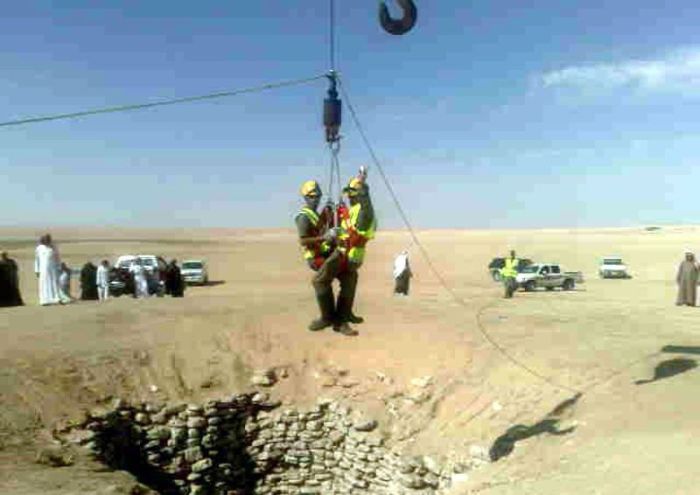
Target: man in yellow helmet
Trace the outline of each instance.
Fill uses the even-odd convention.
[[[517,269],[519,264],[519,260],[516,256],[515,251],[511,250],[510,253],[510,257],[505,259],[503,268],[500,271],[501,277],[504,285],[505,293],[504,298],[512,298],[514,292],[516,291],[517,287],[516,277],[518,273]]]
[[[295,217],[295,221],[304,257],[309,267],[315,272],[314,281],[334,251],[336,231],[332,228],[332,211],[325,207],[319,215],[318,210],[322,194],[317,181],[311,180],[303,184],[300,191],[305,203]],[[331,286],[330,290],[322,291],[316,290],[316,296],[321,315],[310,324],[308,328],[312,331],[317,331],[333,325],[335,318],[335,303]]]
[[[366,173],[364,166],[357,177],[351,179],[343,191],[346,195],[350,204],[350,209],[345,208],[343,204],[339,209],[339,217],[341,221],[341,228],[338,234],[338,252],[342,255],[340,268],[349,282],[346,290],[341,290],[337,301],[335,330],[345,334],[356,333],[349,325],[349,323],[361,323],[363,319],[352,314],[358,278],[358,271],[364,260],[366,243],[375,237],[376,219],[366,179]]]

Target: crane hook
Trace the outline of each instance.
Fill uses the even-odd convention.
[[[410,31],[415,25],[417,18],[417,9],[413,0],[396,0],[402,9],[404,14],[401,19],[394,19],[390,16],[387,5],[384,1],[380,1],[379,12],[379,20],[384,30],[393,35],[403,35]]]

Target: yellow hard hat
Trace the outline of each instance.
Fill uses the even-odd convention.
[[[321,194],[320,186],[318,185],[317,181],[313,180],[305,181],[300,190],[302,196],[306,197],[311,196],[320,196]]]
[[[355,177],[350,180],[348,185],[342,190],[349,195],[354,195],[358,193],[362,188],[362,182],[359,178]]]

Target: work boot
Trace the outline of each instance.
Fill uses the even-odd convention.
[[[351,323],[356,324],[360,324],[364,322],[364,318],[356,315],[353,313],[351,313],[348,319],[348,322]]]
[[[347,336],[356,336],[360,334],[355,330],[346,322],[338,322],[333,325],[333,329],[334,331]]]
[[[333,294],[332,292],[327,292],[322,294],[317,294],[317,301],[321,313],[321,317],[311,322],[308,328],[311,331],[317,331],[322,330],[333,325],[335,309],[335,304]]]

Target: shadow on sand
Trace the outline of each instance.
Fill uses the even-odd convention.
[[[192,284],[187,284],[188,287],[210,287],[222,285],[226,283],[226,281],[222,280],[211,280],[207,282],[199,284],[200,283]]]
[[[539,422],[530,426],[526,425],[516,425],[511,427],[503,434],[496,439],[489,450],[489,456],[492,462],[496,461],[511,454],[517,442],[542,434],[549,434],[558,436],[565,435],[574,431],[575,427],[571,427],[564,429],[559,429],[560,416],[575,405],[581,397],[583,395],[579,393],[559,404]]]
[[[636,385],[647,384],[663,379],[672,377],[679,374],[692,370],[698,366],[697,361],[687,358],[673,358],[675,359],[664,360],[655,367],[653,378],[645,380],[638,380],[634,382]]]
[[[691,354],[700,355],[700,347],[696,346],[689,346],[669,345],[665,345],[661,350],[661,352],[670,353],[687,354]]]

